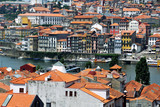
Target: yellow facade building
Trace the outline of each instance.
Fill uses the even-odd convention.
[[[122,51],[124,52],[125,51],[129,51],[127,52],[131,51],[131,47],[132,43],[135,43],[136,35],[136,31],[128,30],[123,31],[121,32],[122,38]]]

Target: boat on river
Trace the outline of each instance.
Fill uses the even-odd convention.
[[[97,63],[107,63],[111,61],[111,58],[107,58],[109,59],[94,59],[94,61],[92,62]]]
[[[155,60],[150,58],[148,60],[147,58],[147,63],[149,66],[156,67],[160,67],[160,59]]]
[[[43,60],[46,61],[50,61],[54,59],[48,57],[44,57]]]

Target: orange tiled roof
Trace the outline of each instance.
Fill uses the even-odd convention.
[[[136,31],[132,30],[123,30],[122,32],[121,30],[121,35],[125,36],[124,33],[129,33],[130,36]],[[127,36],[128,36],[128,35],[127,34]]]
[[[136,91],[140,91],[140,90],[143,86],[143,85],[133,80],[129,82],[125,85],[125,89],[127,90],[127,97],[134,97],[135,91],[134,93],[134,88],[136,88]]]
[[[160,38],[160,34],[153,34],[155,35],[148,36],[151,37]]]
[[[62,39],[58,40],[58,42],[63,42],[68,40],[66,39]]]
[[[122,67],[116,64],[113,66],[109,68],[111,69],[122,69]]]
[[[151,18],[151,16],[145,15],[140,15],[133,18],[137,20],[139,19],[142,19]]]
[[[87,12],[83,14],[87,15],[85,14],[90,14],[99,15],[99,13],[95,12]]]
[[[32,67],[36,67],[36,66],[30,63],[26,64]]]
[[[123,11],[141,11],[137,8],[123,8]]]
[[[42,16],[55,17],[64,17],[64,15],[60,14],[54,14],[42,13],[27,13],[23,14],[20,14],[18,15],[23,17],[24,16]]]
[[[40,7],[33,7],[33,9],[35,9],[37,11],[45,11],[49,12],[50,10],[48,8]]]
[[[23,43],[19,42],[21,43],[17,43],[16,45],[21,45]]]
[[[68,31],[55,31],[49,34],[69,34],[73,32]]]
[[[80,90],[94,97],[104,103],[107,103],[111,101],[115,98],[114,96],[110,95],[110,98],[106,99],[100,96],[89,90],[83,87],[84,88],[80,88]]]
[[[90,21],[72,21],[71,24],[92,24],[92,22]]]
[[[81,18],[85,19],[83,18],[88,19],[86,18],[91,19],[94,17],[101,18],[103,16],[101,15],[95,15],[97,16],[93,15],[79,15],[74,17],[75,19],[78,18],[78,19]]]
[[[67,82],[76,81],[74,80],[79,80],[80,78],[68,73],[63,73],[57,70],[52,70],[54,71],[50,71],[44,74],[34,78],[31,80],[38,81],[45,81],[45,78],[50,75],[51,76],[50,81],[59,81],[63,82],[61,81]]]
[[[114,23],[109,26],[119,26],[119,24],[118,23]]]
[[[1,82],[0,83],[0,88],[1,88],[8,91],[10,90],[10,86],[7,85]]]
[[[36,95],[21,94],[18,93],[14,94],[12,93],[13,96],[11,98],[7,105],[7,107],[30,107]],[[7,97],[10,93],[0,93],[0,97],[1,101],[0,99],[0,104],[2,107],[2,105]]]
[[[28,82],[30,79],[31,81],[31,78],[27,78],[19,77],[21,78],[17,78],[10,81],[10,83],[17,84],[24,84]]]
[[[142,35],[136,35],[136,38],[144,38],[144,36]]]

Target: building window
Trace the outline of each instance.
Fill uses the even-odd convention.
[[[51,103],[46,103],[46,107],[51,107]]]
[[[65,96],[68,96],[68,91],[65,91]]]
[[[77,96],[77,92],[75,90],[74,95],[76,98]]]
[[[73,92],[71,90],[70,93],[70,97],[72,97]]]
[[[19,92],[22,93],[24,93],[24,88],[19,88]]]

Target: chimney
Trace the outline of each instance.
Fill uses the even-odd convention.
[[[49,76],[45,77],[45,81],[47,81],[51,80],[51,75],[47,75]]]

